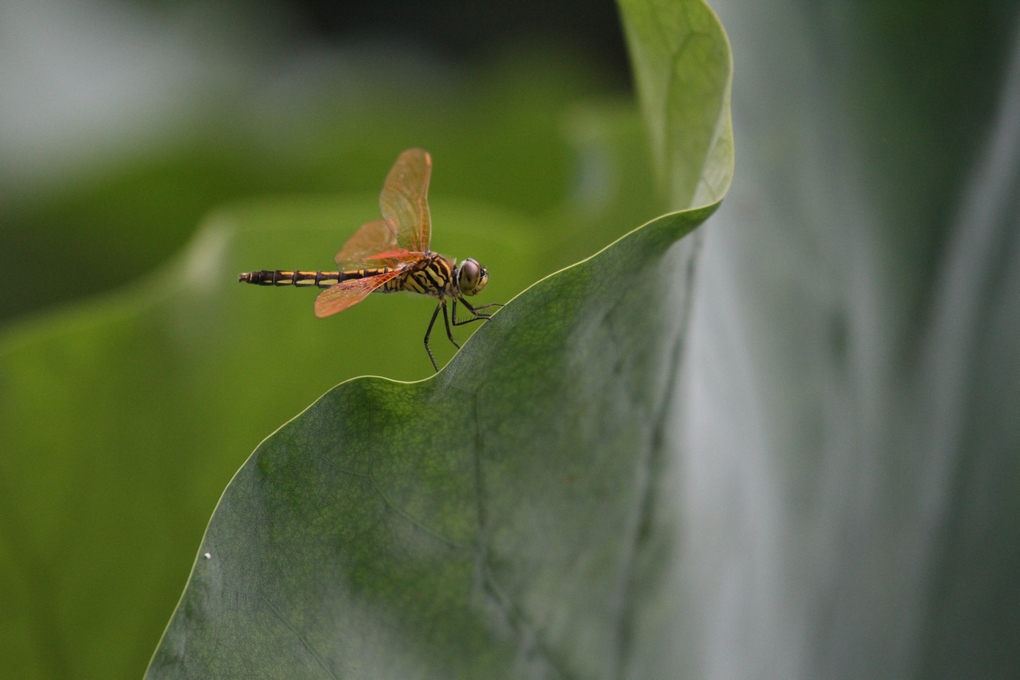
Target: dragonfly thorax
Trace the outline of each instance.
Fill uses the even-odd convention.
[[[477,261],[472,258],[468,258],[455,269],[454,274],[455,286],[463,296],[472,296],[480,292],[487,285],[488,275],[486,269],[480,265]]]

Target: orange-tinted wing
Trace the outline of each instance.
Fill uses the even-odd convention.
[[[374,290],[385,284],[389,280],[403,272],[401,268],[387,273],[365,278],[343,281],[321,292],[315,300],[315,313],[317,317],[322,318],[342,311],[360,302]]]
[[[411,252],[427,252],[429,247],[431,234],[431,221],[427,198],[428,188],[431,170],[431,158],[428,152],[418,147],[402,152],[387,175],[380,197],[380,210],[386,222],[395,230],[398,246]]]
[[[419,260],[422,256],[410,252],[397,244],[395,230],[384,220],[376,220],[363,225],[348,240],[335,257],[335,261],[342,270],[359,269],[367,267],[394,266]]]
[[[387,221],[379,219],[362,225],[348,240],[334,258],[341,269],[359,269],[368,266],[386,266],[386,263],[375,259],[380,254],[399,249],[396,231]]]

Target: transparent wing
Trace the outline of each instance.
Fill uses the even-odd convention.
[[[431,158],[428,152],[418,147],[402,152],[387,175],[380,197],[380,210],[386,222],[395,230],[398,246],[411,252],[427,252],[429,247],[431,234],[431,221],[427,198],[428,188],[431,170]]]
[[[343,281],[321,292],[315,300],[315,313],[317,317],[321,318],[338,313],[360,302],[374,290],[385,284],[389,280],[402,273],[402,269],[397,270],[375,276],[358,279]]]
[[[379,260],[379,255],[399,250],[396,231],[386,220],[376,220],[362,225],[347,241],[334,259],[341,269],[359,269],[368,266],[386,266],[386,263]]]

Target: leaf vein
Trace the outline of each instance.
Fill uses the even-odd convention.
[[[368,475],[374,489],[389,509],[403,518],[416,528],[454,549],[470,552],[470,547],[461,544],[451,540],[433,529],[423,524],[391,501],[382,490],[373,474]]]
[[[266,606],[295,636],[301,643],[305,649],[315,660],[322,669],[326,671],[333,680],[339,680],[338,676],[329,667],[304,637],[290,621],[281,614],[265,596],[261,596],[261,600]]]

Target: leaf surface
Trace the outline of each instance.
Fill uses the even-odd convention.
[[[343,677],[517,677],[536,667],[554,675],[600,677],[623,662],[630,571],[640,543],[641,509],[654,459],[661,454],[664,406],[681,354],[683,293],[663,280],[689,253],[673,244],[709,215],[714,207],[665,216],[624,238],[595,257],[538,283],[488,321],[438,377],[413,384],[363,377],[338,386],[261,445],[231,483],[213,516],[187,589],[150,668],[149,677],[274,677],[293,673]]]

